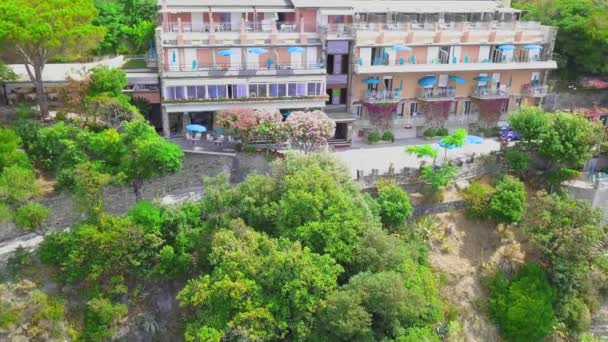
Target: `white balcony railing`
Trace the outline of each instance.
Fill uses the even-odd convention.
[[[398,102],[402,100],[401,90],[394,90],[386,91],[388,90],[378,91],[374,91],[366,90],[364,97],[365,102],[372,103],[385,103]]]
[[[454,99],[456,96],[455,89],[451,87],[442,87],[440,88],[424,88],[420,89],[419,93],[418,98],[424,100],[445,100]]]
[[[475,86],[473,90],[473,97],[484,99],[493,99],[508,98],[510,94],[510,88],[490,88],[486,86]]]

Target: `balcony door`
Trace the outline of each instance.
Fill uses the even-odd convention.
[[[240,70],[242,65],[242,60],[241,49],[239,48],[234,48],[230,49],[232,53],[230,56],[230,69],[235,70]]]
[[[236,31],[240,30],[240,26],[242,17],[242,14],[240,13],[230,13],[230,27],[231,25],[230,31]]]

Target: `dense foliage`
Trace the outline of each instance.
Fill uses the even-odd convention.
[[[496,185],[495,191],[488,204],[489,216],[497,222],[504,223],[515,223],[521,220],[526,208],[526,192],[524,184],[516,178],[509,176],[504,176]]]
[[[363,339],[440,340],[436,327],[445,322],[445,307],[439,297],[437,280],[427,265],[425,241],[411,231],[403,230],[399,236],[391,235],[381,228],[381,212],[400,224],[412,212],[406,194],[388,183],[377,200],[363,194],[352,182],[344,167],[326,155],[292,156],[275,164],[271,176],[252,175],[232,189],[222,175],[205,180],[206,196],[198,203],[188,203],[173,207],[160,207],[145,201],[140,202],[125,216],[117,217],[101,214],[96,222],[81,224],[70,231],[48,235],[41,247],[40,254],[42,261],[59,269],[58,278],[86,291],[88,298],[83,335],[92,341],[102,340],[111,335],[124,312],[120,299],[148,281],[187,280],[178,297],[187,314],[184,338],[188,341],[219,341],[224,339],[345,341]]]
[[[536,264],[527,264],[510,279],[502,272],[498,272],[491,281],[489,285],[490,292],[489,307],[492,317],[498,322],[505,337],[510,341],[519,341],[523,342],[542,341],[544,337],[551,333],[554,321],[553,303],[555,296],[553,291],[541,266]]]
[[[545,25],[556,26],[558,30],[555,52],[559,55],[560,71],[565,78],[575,78],[582,74],[606,74],[608,70],[605,57],[608,52],[608,47],[606,40],[608,33],[605,26],[605,19],[608,14],[608,7],[603,1],[585,0],[518,0],[513,5],[527,11],[523,19],[539,21]]]
[[[378,196],[377,201],[379,205],[381,221],[386,228],[394,230],[395,229],[403,226],[408,218],[412,215],[413,209],[408,195],[403,189],[393,182],[382,182],[378,184]]]

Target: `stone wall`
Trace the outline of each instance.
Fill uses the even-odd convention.
[[[270,170],[270,160],[261,155],[253,154],[244,154],[201,152],[186,153],[182,170],[178,173],[146,182],[143,189],[143,195],[145,199],[154,200],[169,196],[179,197],[192,193],[200,193],[203,189],[203,178],[221,173],[227,174],[232,182],[236,183],[244,179],[246,175],[253,172],[266,173]],[[61,230],[69,227],[80,217],[72,202],[72,195],[64,193],[59,193],[43,198],[39,202],[51,209],[51,215],[42,228],[41,232]],[[128,186],[109,187],[104,194],[106,211],[113,214],[124,214],[135,202],[135,196],[132,188]],[[0,223],[0,243],[26,235],[24,231],[18,229],[10,222]]]
[[[414,168],[406,167],[399,170],[389,169],[388,172],[380,174],[378,169],[372,169],[370,173],[366,174],[363,170],[357,170],[357,181],[361,184],[364,189],[368,189],[375,188],[378,180],[387,178],[395,180],[399,184],[403,186],[408,191],[416,191],[418,187],[421,183],[418,177],[420,172],[420,168]],[[500,152],[494,152],[488,155],[464,160],[454,165],[459,165],[457,179],[467,179],[479,177],[488,174],[494,173],[500,170]]]
[[[554,90],[544,98],[543,105],[544,109],[548,111],[560,110],[565,110],[581,108],[588,108],[592,107],[593,103],[598,103],[602,106],[608,106],[608,91],[604,90],[588,90],[580,89],[578,90]]]

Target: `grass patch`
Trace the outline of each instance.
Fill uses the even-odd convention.
[[[130,59],[125,62],[122,67],[124,69],[130,69],[147,68],[147,65],[145,60],[141,59]]]

